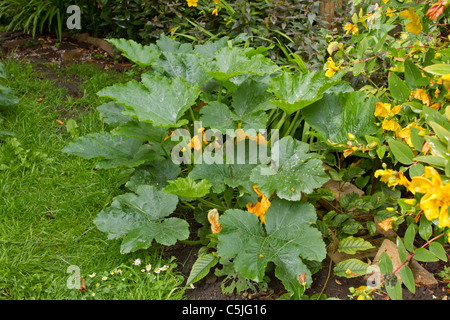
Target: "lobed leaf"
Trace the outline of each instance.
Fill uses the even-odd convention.
[[[178,218],[167,218],[176,208],[178,201],[178,196],[164,194],[161,190],[149,185],[141,185],[136,189],[136,193],[127,193],[122,195],[116,196],[110,206],[101,211],[94,221],[99,230],[108,233],[108,238],[113,240],[124,236],[121,247],[121,252],[126,253],[142,249],[147,248],[152,244],[153,240],[167,246],[175,244],[177,240],[185,240],[189,235],[189,226],[187,222]]]

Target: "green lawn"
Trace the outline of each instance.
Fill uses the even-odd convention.
[[[60,69],[51,65],[29,65],[9,60],[5,62],[8,77],[6,85],[13,88],[20,101],[17,106],[0,110],[3,120],[0,124],[0,131],[11,131],[14,135],[0,135],[0,299],[182,299],[184,291],[182,285],[183,277],[174,270],[176,261],[164,257],[161,247],[124,255],[119,253],[120,241],[111,241],[94,226],[93,219],[114,196],[121,192],[120,187],[127,177],[127,171],[115,170],[94,171],[95,162],[61,153],[61,149],[76,137],[105,129],[95,108],[103,102],[96,94],[102,87],[125,81],[131,77],[125,73],[102,70],[93,65],[72,65],[67,68]],[[66,272],[70,265],[79,267],[82,277],[86,279],[87,291],[82,293],[77,289],[69,289],[67,284],[72,274]],[[64,81],[73,87],[73,83],[79,83],[78,98],[64,86]],[[154,269],[166,265],[169,269],[155,274]],[[150,272],[140,271],[149,263],[153,266]],[[143,260],[140,266],[132,265],[136,258]],[[56,121],[60,121],[69,126],[63,126]],[[100,279],[107,275],[107,280]],[[88,277],[94,273],[95,277]]]

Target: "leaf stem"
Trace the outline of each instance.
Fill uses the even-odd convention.
[[[221,103],[219,102],[221,102],[221,98],[223,89],[223,82],[221,82],[218,94],[217,102]]]
[[[181,243],[189,245],[198,245],[203,243],[203,241],[201,240],[180,240]]]
[[[214,208],[220,209],[222,210],[226,210],[227,208],[221,205],[216,204],[201,198],[198,198],[197,200],[205,204]]]
[[[297,122],[297,118],[298,118],[300,114],[300,110],[298,110],[295,115],[294,118],[295,119],[292,119],[290,124],[286,132],[285,136],[290,135],[291,131],[296,123]]]

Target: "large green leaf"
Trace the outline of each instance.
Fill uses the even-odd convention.
[[[141,249],[147,248],[152,245],[153,240],[167,246],[175,244],[177,240],[185,240],[189,235],[189,226],[187,222],[181,219],[173,217],[165,218],[173,213],[176,208],[178,201],[178,196],[165,194],[160,190],[152,186],[142,185],[137,188],[136,193],[127,193],[122,195],[116,196],[110,206],[101,211],[94,221],[99,230],[108,233],[108,239],[114,239],[123,238],[121,248],[121,253],[127,253]]]
[[[228,129],[232,130],[237,128],[237,122],[239,119],[229,108],[226,104],[214,101],[209,103],[200,110],[202,126],[211,128],[216,129],[225,134]]]
[[[374,115],[376,100],[372,97],[367,98],[364,93],[355,91],[337,94],[325,94],[322,99],[302,110],[305,120],[309,125],[322,134],[324,139],[339,143],[345,143],[348,139],[348,133],[354,134],[357,138],[361,139],[366,135],[374,134],[377,130]]]
[[[225,134],[227,129],[236,129],[239,122],[241,125],[241,129],[245,131],[251,129],[258,131],[267,128],[268,115],[265,111],[276,107],[270,101],[272,96],[267,90],[268,86],[266,83],[248,79],[239,85],[232,95],[232,102],[230,107],[225,104],[214,101],[209,103],[200,110],[202,124],[206,127],[214,128]]]
[[[284,72],[277,76],[270,79],[270,86],[268,90],[272,92],[279,99],[270,101],[288,114],[290,114],[307,106],[322,98],[324,92],[331,87],[341,82],[340,78],[330,78],[326,77],[323,71],[312,71],[305,73],[299,73],[291,74]]]
[[[227,186],[234,188],[241,187],[249,191],[252,191],[252,183],[250,179],[250,175],[253,169],[257,166],[258,152],[253,153],[249,152],[248,144],[244,141],[240,141],[235,145],[233,145],[234,149],[227,162],[227,159],[225,155],[222,159],[222,163],[215,162],[211,163],[204,162],[200,164],[195,165],[194,169],[189,173],[189,177],[195,180],[204,179],[208,180],[212,185],[212,190],[216,193],[220,193],[224,191]]]
[[[180,166],[173,163],[171,159],[165,159],[161,160],[153,161],[145,165],[138,167],[133,174],[130,179],[126,184],[126,187],[131,191],[136,191],[140,185],[152,185],[158,188],[164,188],[168,183],[167,181],[173,180],[177,178],[181,172]]]
[[[299,297],[303,294],[304,289],[297,277],[304,274],[307,288],[311,285],[311,272],[305,264],[302,259],[320,261],[324,259],[326,255],[325,245],[320,232],[310,225],[316,221],[315,209],[311,204],[302,202],[291,202],[279,199],[274,199],[266,214],[266,220],[264,227],[254,214],[236,209],[227,210],[221,217],[222,230],[219,234],[218,255],[228,259],[234,258],[234,267],[237,272],[247,278],[256,281],[262,281],[268,262],[272,262],[276,265],[275,274],[282,282],[287,289]]]
[[[196,183],[192,178],[187,177],[182,179],[181,177],[175,180],[168,181],[168,185],[163,191],[167,194],[174,194],[181,197],[192,199],[201,198],[208,194],[211,187],[211,183],[204,179]]]
[[[122,166],[131,167],[135,167],[149,160],[154,160],[157,155],[150,145],[144,145],[140,139],[131,138],[116,136],[106,133],[93,133],[85,136],[69,144],[69,145],[62,149],[62,152],[77,155],[87,159],[96,158],[100,160],[97,164],[97,168],[110,168]]]
[[[309,146],[305,143],[295,140],[292,137],[288,136],[276,142],[273,147],[275,150],[279,149],[279,159],[277,171],[270,172],[269,166],[262,164],[252,170],[251,177],[251,181],[258,186],[259,190],[269,197],[276,191],[279,198],[295,201],[300,200],[302,192],[307,193],[311,193],[315,189],[320,187],[329,180],[329,176],[325,172],[318,154],[314,153],[307,153]]]
[[[19,98],[15,96],[13,90],[10,88],[0,84],[0,106],[6,106],[4,107],[12,106],[18,103],[19,102]]]
[[[168,76],[173,77],[181,77],[187,81],[191,84],[196,84],[200,86],[212,79],[212,76],[205,72],[205,70],[201,67],[200,63],[207,64],[211,60],[194,53],[183,53],[163,52],[160,58],[157,63],[157,66],[163,69]]]
[[[119,39],[108,39],[107,41],[113,45],[122,52],[123,55],[140,66],[144,67],[152,65],[159,56],[159,52],[154,50],[149,46],[143,46],[133,40]]]
[[[251,58],[247,57],[246,52],[244,49],[237,47],[226,47],[221,49],[215,54],[214,61],[211,63],[202,63],[202,66],[209,75],[213,76],[218,81],[225,82],[236,76],[246,74],[257,75],[272,74],[278,66],[269,59],[260,54],[252,56]]]
[[[178,127],[188,122],[180,119],[188,108],[194,104],[200,92],[197,85],[191,85],[185,80],[179,77],[170,79],[144,74],[142,77],[142,83],[131,81],[125,84],[120,84],[108,87],[100,91],[98,95],[102,97],[108,97],[129,108],[121,113],[137,117],[139,121],[150,122],[155,126],[172,127]]]

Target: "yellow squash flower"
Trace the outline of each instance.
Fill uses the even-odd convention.
[[[448,209],[450,205],[450,184],[443,184],[439,173],[433,167],[427,166],[425,168],[425,172],[423,176],[416,176],[411,179],[410,190],[414,193],[424,193],[420,201],[420,207],[423,211],[427,219],[430,220],[438,219],[439,228],[450,227],[450,223]]]
[[[253,213],[260,219],[261,223],[265,223],[265,216],[266,212],[270,206],[271,204],[268,197],[265,196],[257,187],[257,185],[253,185],[253,190],[257,193],[258,197],[258,201],[254,204],[250,203],[247,204],[247,211]]]
[[[330,78],[338,71],[338,67],[335,64],[332,58],[330,57],[329,57],[325,66],[326,66],[326,71],[325,75]]]
[[[222,226],[219,222],[219,214],[217,210],[218,209],[211,209],[208,213],[208,221],[210,222],[211,226],[211,231],[215,234],[219,233],[222,229]]]

